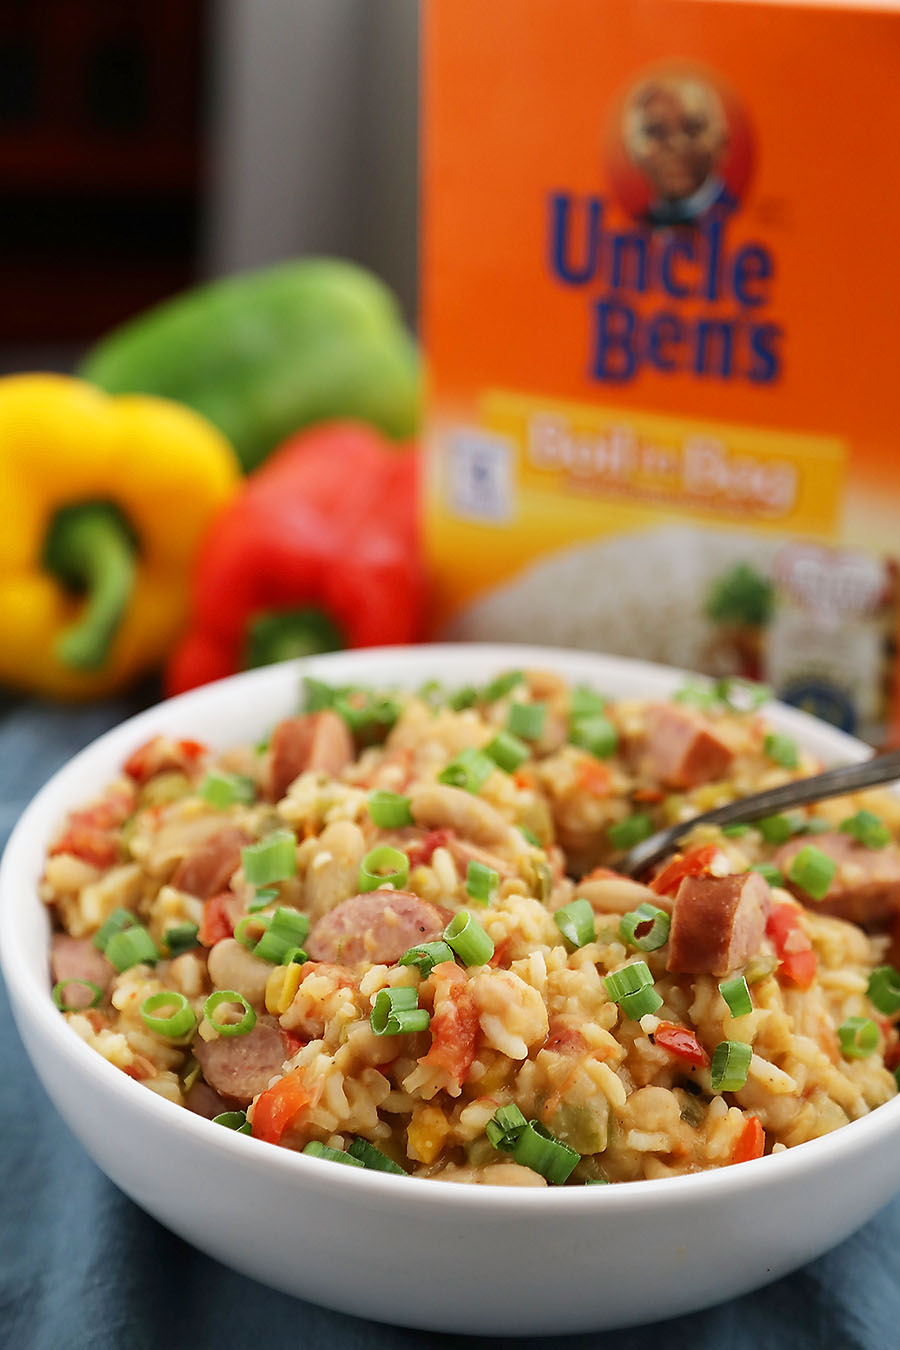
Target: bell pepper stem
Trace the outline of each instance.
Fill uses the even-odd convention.
[[[105,664],[132,595],[136,573],[137,550],[134,536],[118,509],[109,503],[95,502],[62,508],[52,520],[45,542],[43,565],[70,590],[84,595],[84,605],[78,620],[58,635],[55,653],[61,662],[70,668],[87,671],[99,669]]]
[[[339,628],[322,610],[309,608],[267,612],[257,615],[247,628],[244,667],[253,668],[288,659],[341,649],[347,644]]]

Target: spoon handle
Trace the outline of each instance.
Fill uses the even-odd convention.
[[[787,808],[819,801],[892,781],[900,778],[900,750],[893,750],[873,757],[863,762],[839,767],[810,777],[799,779],[729,803],[654,834],[631,849],[617,865],[617,870],[627,875],[636,876],[666,855],[680,838],[699,824],[713,824],[722,825],[749,822],[777,813]]]

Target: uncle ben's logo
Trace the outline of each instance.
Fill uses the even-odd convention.
[[[769,384],[779,379],[783,328],[768,315],[776,266],[770,249],[758,239],[732,243],[731,227],[753,168],[753,144],[747,117],[733,93],[709,71],[668,63],[644,72],[611,107],[604,140],[604,167],[614,201],[602,195],[558,191],[549,195],[549,265],[557,283],[590,293],[589,375],[600,382],[623,384],[646,370],[689,374],[697,378]]]

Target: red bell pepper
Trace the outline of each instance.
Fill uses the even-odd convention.
[[[177,693],[246,668],[296,656],[340,648],[412,642],[420,639],[424,604],[424,570],[420,548],[417,509],[418,455],[398,449],[371,427],[350,422],[322,424],[290,439],[247,479],[241,494],[218,515],[204,541],[194,575],[191,627],[171,657],[167,672],[167,691]]]
[[[712,844],[698,847],[683,855],[678,855],[648,884],[657,894],[674,896],[685,877],[705,874],[719,851],[717,845]]]

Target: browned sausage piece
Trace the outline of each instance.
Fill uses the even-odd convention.
[[[723,776],[731,765],[734,755],[729,746],[718,737],[709,721],[691,710],[662,704],[647,711],[647,730],[650,771],[668,786],[683,789],[695,787]]]
[[[847,833],[835,831],[808,838],[798,837],[784,844],[775,855],[775,863],[785,876],[787,886],[799,900],[820,912],[856,923],[864,927],[883,926],[900,913],[900,849],[893,843],[879,849],[868,848]],[[837,871],[824,900],[818,903],[790,881],[788,874],[790,865],[797,853],[810,842],[837,864]]]
[[[105,992],[109,985],[115,972],[103,954],[97,950],[89,939],[75,938],[66,934],[53,934],[50,957],[53,984],[72,979],[89,981]],[[92,1001],[93,996],[88,989],[72,985],[65,991],[64,1002],[71,1007],[87,1007]]]
[[[278,1024],[259,1018],[252,1030],[244,1035],[219,1036],[208,1042],[197,1036],[191,1047],[209,1087],[229,1101],[245,1106],[260,1092],[266,1088],[270,1079],[280,1072],[287,1054]]]
[[[354,757],[354,748],[350,731],[342,718],[330,709],[282,720],[275,728],[271,738],[270,794],[273,801],[278,801],[283,797],[294,780],[303,772],[313,770],[335,777]]]
[[[409,947],[440,937],[446,924],[444,912],[412,893],[386,888],[352,897],[339,904],[313,926],[305,946],[312,959],[348,966],[366,962],[372,964],[393,964]]]
[[[204,900],[227,889],[231,877],[240,865],[242,848],[251,842],[250,837],[242,830],[233,826],[228,826],[212,835],[180,862],[172,879],[172,886]]]
[[[744,965],[758,949],[762,939],[771,904],[769,886],[757,872],[722,877],[688,876],[682,881],[675,898],[669,937],[668,970],[676,973],[724,975]]]
[[[185,1104],[191,1111],[208,1119],[212,1119],[228,1109],[228,1104],[199,1077],[185,1094]]]

